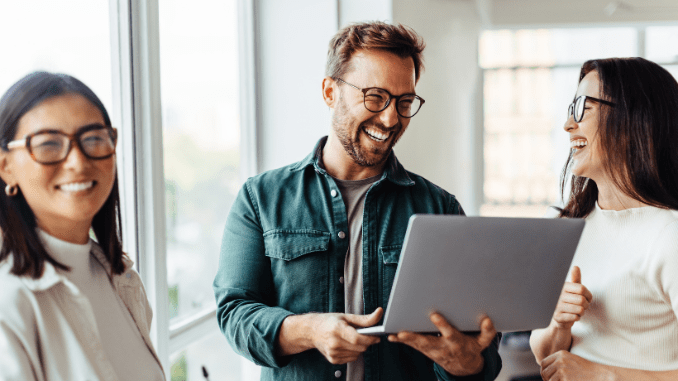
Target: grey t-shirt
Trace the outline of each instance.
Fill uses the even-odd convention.
[[[345,312],[351,314],[364,314],[364,309],[362,273],[362,239],[363,213],[365,198],[368,190],[382,175],[379,175],[365,179],[353,181],[334,179],[341,193],[346,209],[349,227],[349,248],[345,259],[343,280],[345,300]],[[347,381],[364,381],[364,362],[362,354],[356,361],[347,364]]]

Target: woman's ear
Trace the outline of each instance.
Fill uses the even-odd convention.
[[[0,178],[7,184],[15,184],[15,179],[11,169],[9,153],[0,149]]]
[[[322,82],[322,90],[323,98],[326,104],[330,108],[334,108],[334,106],[338,97],[338,90],[336,81],[330,77],[325,77]]]

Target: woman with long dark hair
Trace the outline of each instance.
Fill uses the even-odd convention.
[[[576,96],[569,108],[569,116],[564,128],[569,133],[572,150],[563,172],[562,184],[563,194],[570,174],[570,193],[565,207],[560,210],[560,218],[586,218],[586,225],[573,261],[570,281],[565,284],[551,322],[546,329],[533,331],[530,343],[545,380],[678,380],[678,83],[664,68],[643,58],[612,58],[587,61],[582,67]]]
[[[139,276],[132,268],[132,263],[122,250],[120,207],[115,157],[117,134],[101,101],[86,85],[71,76],[35,71],[12,86],[0,100],[0,268],[0,380],[164,380],[163,371],[149,337],[152,313]]]

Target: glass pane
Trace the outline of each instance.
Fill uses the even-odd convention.
[[[109,14],[108,1],[75,0],[69,1],[68,5],[50,0],[27,0],[25,1],[0,1],[0,52],[2,52],[2,69],[0,73],[0,93],[4,94],[9,87],[19,79],[32,71],[43,70],[68,74],[74,76],[89,86],[103,102],[108,111],[112,112],[112,93]]]
[[[204,0],[188,2],[179,0],[168,0],[159,2],[164,165],[166,192],[167,256],[170,310],[170,318],[177,319],[188,317],[202,310],[215,307],[211,283],[216,272],[221,238],[226,217],[239,188],[239,112],[238,97],[237,12],[235,0]]]
[[[561,171],[569,152],[569,140],[562,127],[567,117],[567,108],[574,96],[578,82],[579,64],[588,59],[613,56],[630,56],[636,53],[636,30],[631,28],[607,28],[603,29],[572,29],[521,31],[493,31],[483,33],[479,49],[481,66],[497,68],[484,70],[484,202],[480,210],[480,215],[540,217],[546,213],[548,206],[561,204],[559,185]]]
[[[613,57],[623,57],[638,56],[637,45],[638,37],[636,28],[598,28],[592,29],[574,28],[572,29],[554,29],[552,32],[552,39],[551,43],[553,47],[555,55],[555,61],[559,64],[574,64],[578,65],[588,60],[593,59]]]
[[[214,332],[188,346],[184,349],[170,356],[170,381],[204,381],[202,367],[206,368],[210,380],[231,381],[255,381],[260,379],[260,368],[233,351],[217,327]],[[218,326],[215,321],[214,326]]]
[[[620,57],[637,55],[637,31],[633,28],[577,28],[573,29],[505,30],[485,31],[481,34],[479,42],[479,65],[483,68],[492,68],[526,66],[578,65],[590,59],[609,57],[615,56]]]
[[[678,26],[659,26],[655,27],[650,27],[646,28],[646,58],[659,63],[670,62],[678,62]]]

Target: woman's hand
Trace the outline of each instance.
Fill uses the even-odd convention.
[[[610,368],[584,359],[565,350],[561,350],[545,358],[541,363],[541,376],[544,381],[562,381],[577,380],[600,381],[613,379],[613,373]]]
[[[559,299],[553,316],[552,323],[557,329],[566,330],[570,330],[575,321],[579,321],[589,306],[592,300],[592,294],[585,286],[581,284],[581,272],[579,266],[573,266],[571,277],[571,282],[566,282]]]

